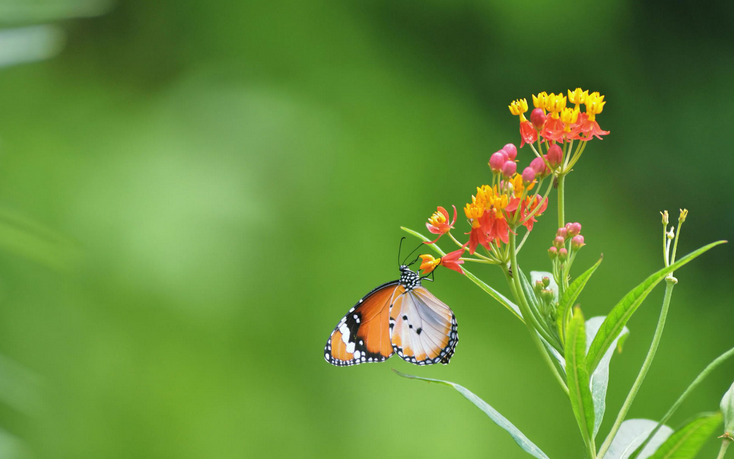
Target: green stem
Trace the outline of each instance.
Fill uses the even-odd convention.
[[[558,204],[558,228],[565,227],[565,215],[564,211],[565,195],[565,175],[561,174],[562,175],[557,176]]]
[[[603,458],[606,453],[626,416],[650,368],[660,342],[665,324],[674,286],[678,282],[673,279],[666,279],[666,288],[661,311],[659,319],[651,345],[638,375],[634,383],[617,416],[608,436],[602,445],[597,456],[599,458]]]
[[[728,438],[724,438],[722,442],[722,443],[717,459],[723,459],[728,447],[731,442]]]
[[[523,293],[522,287],[520,284],[516,250],[516,234],[510,233],[509,249],[512,272],[512,277],[507,272],[508,279],[514,286],[514,292],[523,317],[526,318],[525,323],[531,336],[531,338],[538,348],[540,352],[565,394],[568,396],[568,388],[564,380],[559,371],[553,363],[548,351],[542,342],[538,334],[539,324],[535,323],[535,318]]]
[[[662,418],[655,429],[650,433],[645,441],[638,450],[638,452],[643,450],[659,430],[669,419],[697,386],[712,372],[721,364],[729,358],[734,355],[734,347],[718,357],[713,361],[701,372],[681,395]]]

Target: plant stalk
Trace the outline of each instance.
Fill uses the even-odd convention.
[[[659,319],[651,345],[638,375],[614,422],[609,434],[600,449],[597,458],[603,458],[610,446],[614,437],[617,433],[629,410],[650,368],[660,342],[664,328],[667,315],[672,296],[673,289],[677,281],[666,278],[666,288],[661,311]]]

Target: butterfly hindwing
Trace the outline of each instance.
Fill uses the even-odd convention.
[[[390,338],[389,323],[390,305],[395,297],[400,295],[404,289],[397,280],[379,286],[364,297],[343,317],[332,333],[325,346],[324,351],[325,359],[330,363],[337,366],[349,366],[363,363],[382,362],[389,358],[394,352]]]
[[[457,323],[452,310],[421,285],[406,292],[395,300],[390,313],[391,340],[395,352],[402,358],[411,363],[419,365],[429,365],[439,363],[448,364],[458,342]]]

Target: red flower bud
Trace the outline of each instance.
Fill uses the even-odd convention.
[[[577,223],[567,223],[565,227],[568,233],[569,237],[573,237],[579,234],[581,230],[581,224],[576,222]]]
[[[555,237],[553,242],[553,246],[560,249],[564,246],[565,242],[565,238],[561,236],[556,236],[558,237]]]
[[[496,151],[491,157],[489,163],[490,167],[493,172],[497,173],[501,171],[503,166],[506,161],[506,159],[502,153]]]
[[[558,253],[558,251],[556,247],[550,247],[548,250],[548,254],[551,260],[554,260],[556,257]]]
[[[571,241],[571,245],[574,250],[578,250],[579,249],[585,245],[584,240],[584,236],[581,235],[577,235],[573,237]]]
[[[523,170],[522,177],[524,183],[529,183],[535,180],[536,173],[534,169],[531,167],[527,167]]]
[[[517,155],[517,149],[514,144],[510,143],[508,143],[501,149],[506,152],[509,160],[513,160],[514,161]]]
[[[545,123],[547,117],[542,108],[536,108],[531,112],[530,117],[531,122],[537,129],[541,129]]]
[[[516,163],[513,161],[506,161],[502,167],[502,174],[506,177],[510,177],[516,173],[517,167]]]
[[[562,164],[563,160],[563,152],[560,146],[554,143],[548,150],[547,159],[551,167],[554,169],[558,167]]]
[[[537,157],[530,162],[530,167],[533,168],[536,174],[540,178],[544,178],[551,173],[550,171],[542,158]]]
[[[563,248],[562,247],[559,251],[559,256],[560,260],[565,261],[568,257],[568,253],[567,249]]]
[[[556,236],[564,238],[564,241],[567,237],[567,228],[563,227],[557,230]]]

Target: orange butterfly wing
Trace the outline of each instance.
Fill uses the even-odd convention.
[[[423,287],[419,286],[407,292],[395,300],[390,313],[390,319],[391,339],[394,350],[400,357],[411,363],[419,365],[430,365],[438,363],[448,364],[458,342],[457,323],[452,310],[445,304]]]
[[[394,352],[390,337],[389,321],[391,305],[404,291],[404,287],[397,280],[379,286],[364,297],[344,316],[332,332],[324,348],[324,356],[326,361],[337,366],[347,366],[365,363],[381,362],[387,360]]]

